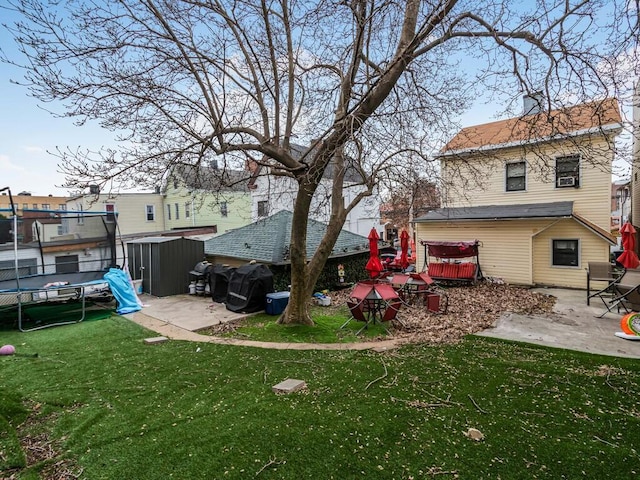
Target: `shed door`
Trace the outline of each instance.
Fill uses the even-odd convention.
[[[140,245],[140,256],[142,269],[141,270],[141,277],[143,280],[143,292],[155,295],[153,285],[153,271],[152,244],[144,243]]]

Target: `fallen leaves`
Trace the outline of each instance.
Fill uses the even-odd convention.
[[[447,312],[442,314],[429,312],[425,306],[402,306],[390,332],[391,337],[404,339],[409,343],[426,343],[431,344],[454,343],[460,341],[464,336],[481,331],[492,326],[503,313],[509,312],[521,314],[546,314],[551,312],[555,303],[555,297],[535,292],[529,289],[501,284],[480,283],[482,284],[448,288],[444,291],[448,299]],[[333,308],[345,305],[351,290],[330,292]]]

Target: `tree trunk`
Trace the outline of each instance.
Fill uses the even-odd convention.
[[[293,212],[291,231],[290,251],[291,265],[291,288],[288,306],[278,321],[281,324],[295,324],[314,325],[309,312],[309,301],[315,281],[311,282],[308,276],[308,268],[306,258],[306,245],[308,214],[314,189],[300,185]]]
[[[290,248],[291,260],[291,289],[288,306],[278,321],[281,324],[297,324],[314,325],[309,310],[309,301],[312,296],[315,285],[322,271],[345,222],[346,217],[341,190],[335,190],[332,199],[332,216],[324,236],[313,256],[307,262],[306,253],[308,214],[312,198],[319,182],[312,178],[320,178],[310,175],[311,180],[300,184],[293,211]],[[338,175],[333,181],[342,184],[342,175]]]

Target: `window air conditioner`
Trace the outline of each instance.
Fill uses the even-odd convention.
[[[575,186],[576,178],[572,176],[567,176],[569,177],[559,177],[557,180],[557,186],[560,187],[564,187]]]

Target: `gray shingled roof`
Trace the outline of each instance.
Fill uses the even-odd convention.
[[[425,215],[414,220],[415,223],[424,223],[446,221],[469,220],[521,219],[524,218],[548,218],[571,217],[573,210],[573,201],[530,204],[479,206],[473,207],[447,208],[442,208],[433,210]]]
[[[172,172],[172,176],[176,176],[182,179],[185,185],[189,188],[211,191],[248,191],[247,182],[250,176],[248,172],[201,165],[197,166],[193,165],[176,165]]]
[[[205,254],[252,260],[263,263],[272,264],[288,263],[289,259],[288,254],[291,236],[291,225],[292,215],[290,211],[284,210],[251,224],[212,238],[206,241],[204,245]],[[343,255],[369,249],[367,237],[343,230],[340,234],[332,252],[332,256]],[[311,257],[315,252],[327,227],[324,223],[309,219],[307,231],[307,258]]]

